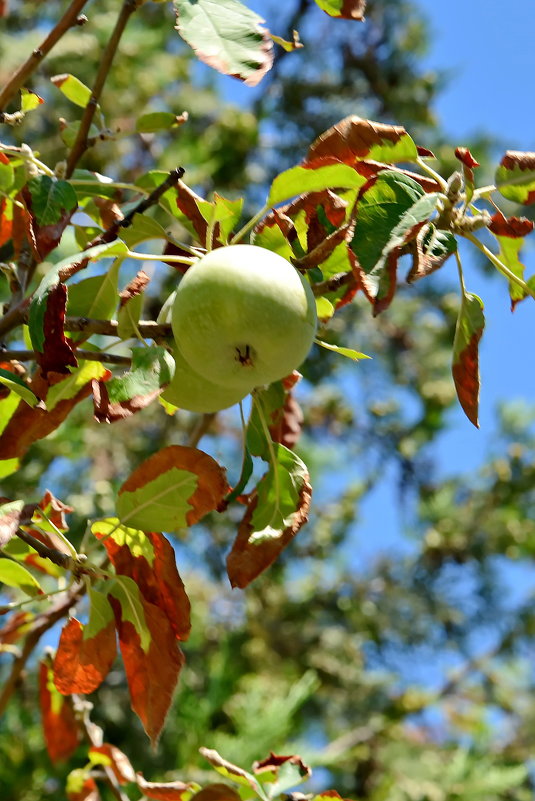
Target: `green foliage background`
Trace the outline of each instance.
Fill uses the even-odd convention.
[[[317,489],[310,522],[276,565],[244,592],[230,590],[224,577],[223,554],[234,536],[228,522],[214,515],[177,543],[178,565],[193,603],[193,635],[186,647],[187,664],[159,749],[151,753],[139,724],[131,714],[121,669],[114,670],[94,697],[94,718],[147,778],[205,779],[207,772],[197,748],[208,745],[245,767],[270,752],[298,752],[316,767],[315,787],[335,786],[341,794],[362,801],[464,801],[532,798],[534,608],[530,600],[521,605],[509,602],[511,575],[531,564],[535,540],[535,414],[528,408],[506,405],[499,412],[500,433],[478,475],[459,472],[445,480],[437,478],[434,446],[445,429],[454,397],[449,362],[458,301],[443,275],[401,292],[387,315],[373,320],[363,302],[350,305],[329,329],[330,340],[374,355],[374,361],[356,366],[333,359],[309,359],[301,392],[306,432],[299,445]],[[186,165],[188,184],[232,194],[247,191],[252,202],[274,173],[295,162],[315,135],[348,113],[403,124],[448,161],[452,159],[432,112],[442,78],[424,73],[418,62],[428,39],[424,21],[409,2],[371,1],[364,35],[355,36],[349,23],[333,23],[308,2],[286,3],[283,36],[297,26],[306,49],[282,57],[251,105],[239,107],[223,82],[197,66],[177,37],[168,6],[148,3],[132,20],[103,98],[103,113],[120,136],[91,149],[83,166],[130,181],[148,169]],[[19,472],[5,481],[3,494],[13,497],[48,487],[74,505],[79,534],[88,515],[112,513],[114,496],[127,470],[161,444],[180,443],[193,423],[188,414],[172,420],[154,408],[119,425],[119,436],[92,421],[87,401],[51,436],[35,445]],[[58,118],[73,119],[73,108],[48,79],[67,71],[89,84],[115,12],[110,0],[97,0],[90,8],[90,25],[70,31],[46,61],[31,87],[46,99],[45,109],[12,132],[13,142],[38,141],[42,158],[51,164],[63,157],[57,138]],[[43,749],[34,676],[29,672],[0,726],[0,795],[4,801],[34,801],[61,798],[64,776],[73,765],[52,768]],[[59,3],[13,3],[0,44],[1,79],[40,41],[44,27],[58,17]],[[359,521],[362,505],[384,479],[395,484],[406,539],[387,553],[363,543]],[[238,419],[224,412],[202,444],[239,470]],[[189,122],[170,135],[130,135],[137,111],[189,112]],[[490,140],[474,143],[474,153],[484,162]],[[265,17],[277,20],[278,4],[265,2]],[[0,656],[0,676],[6,675],[10,658]],[[384,523],[374,521],[379,544]]]

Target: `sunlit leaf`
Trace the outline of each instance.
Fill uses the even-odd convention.
[[[535,152],[507,151],[496,170],[495,181],[498,191],[507,199],[518,203],[529,204],[535,202]]]
[[[485,324],[482,301],[478,296],[468,293],[463,293],[454,339],[452,372],[459,401],[468,418],[475,426],[479,427],[478,419],[479,391],[480,386],[478,348]]]
[[[76,749],[80,738],[80,734],[74,713],[71,698],[61,695],[55,687],[53,679],[53,671],[47,662],[41,661],[39,671],[39,683],[40,703],[46,747],[51,760],[56,762],[68,759]]]

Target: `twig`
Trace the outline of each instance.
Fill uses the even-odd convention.
[[[19,528],[16,532],[17,537],[34,549],[41,557],[48,559],[55,564],[67,570],[71,570],[76,569],[77,565],[76,560],[69,554],[64,553],[54,548],[49,547],[39,540],[27,532]]]
[[[197,420],[195,422],[191,430],[187,440],[187,445],[190,447],[196,447],[201,439],[207,432],[217,413],[205,413]]]
[[[114,28],[102,55],[99,67],[92,90],[91,96],[85,108],[75,141],[67,159],[66,178],[71,176],[79,160],[88,148],[88,135],[108,74],[113,62],[119,43],[130,17],[141,4],[142,0],[124,0]]]
[[[26,638],[22,651],[14,662],[9,676],[0,694],[0,716],[2,715],[11,696],[16,688],[27,661],[33,652],[41,637],[50,629],[74,606],[85,591],[85,584],[77,584],[69,591],[66,599],[59,602],[49,610],[36,617],[33,622],[32,627]]]
[[[76,25],[84,24],[85,18],[78,15],[88,0],[74,0],[65,13],[38,48],[35,49],[25,63],[21,65],[11,77],[0,93],[0,110],[4,110],[9,103],[35,70],[51,49],[68,30]]]
[[[77,349],[76,354],[77,358],[87,361],[97,361],[102,363],[131,366],[131,358],[127,356],[123,356],[104,352],[92,351]],[[22,362],[29,361],[33,361],[36,357],[36,352],[32,350],[7,350],[5,351],[0,351],[0,356],[2,361],[18,361]]]
[[[355,278],[352,272],[345,272],[343,273],[338,273],[323,281],[311,285],[311,288],[315,296],[320,296],[326,294],[326,293],[335,291],[347,284],[353,287],[356,283]]]
[[[89,334],[97,334],[113,336],[117,336],[118,330],[118,322],[115,320],[103,320],[91,319],[83,317],[66,317],[64,328],[68,331],[77,331]],[[153,321],[143,321],[138,323],[138,327],[140,332],[144,338],[164,338],[172,336],[172,329],[170,324],[159,324]]]

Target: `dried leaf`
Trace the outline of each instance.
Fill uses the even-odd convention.
[[[179,781],[169,782],[150,782],[146,781],[141,773],[137,773],[137,780],[138,786],[145,796],[156,801],[189,801],[194,793],[198,790],[199,786],[193,783],[187,784]]]
[[[475,426],[479,428],[478,417],[479,393],[480,382],[479,373],[478,348],[485,324],[482,301],[478,296],[468,293],[463,293],[454,339],[452,372],[459,401],[468,418]]]
[[[337,123],[319,136],[310,147],[304,164],[309,163],[321,158],[334,157],[339,161],[352,166],[357,161],[364,159],[370,159],[389,164],[402,161],[414,161],[417,156],[417,150],[413,141],[402,126],[394,126],[365,120],[355,115],[351,115]]]
[[[92,746],[89,750],[88,756],[92,765],[103,765],[111,768],[117,780],[120,785],[137,782],[137,778],[134,770],[128,758],[120,749],[113,745],[105,743],[101,746]]]

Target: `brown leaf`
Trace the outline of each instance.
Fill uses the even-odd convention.
[[[99,210],[101,219],[104,229],[108,230],[115,227],[118,223],[124,219],[124,215],[120,208],[114,200],[110,198],[98,197],[94,197],[95,204]]]
[[[171,242],[167,241],[163,251],[163,256],[167,255],[172,256],[177,256],[191,258],[191,252],[187,251]],[[173,261],[166,261],[165,258],[161,258],[163,262],[183,275],[189,268],[190,264],[183,264]]]
[[[270,751],[270,755],[264,759],[253,763],[253,769],[254,773],[271,772],[278,773],[278,769],[284,764],[289,762],[291,764],[297,765],[303,780],[312,774],[311,768],[303,762],[302,758],[298,755],[277,755]]]
[[[11,615],[5,624],[0,630],[0,644],[11,644],[16,642],[26,635],[27,628],[33,619],[34,615],[29,612],[18,611]]]
[[[63,232],[69,224],[72,216],[76,210],[75,208],[69,211],[63,211],[62,215],[56,223],[40,226],[32,210],[33,203],[31,193],[28,187],[24,186],[20,193],[17,196],[24,204],[27,213],[24,218],[26,226],[26,234],[32,246],[35,255],[38,261],[43,261],[46,257],[60,242]]]
[[[408,170],[373,160],[368,159],[359,161],[355,164],[355,169],[359,174],[368,179],[375,177],[381,172],[387,170],[402,174],[409,177],[420,185],[426,193],[442,191],[442,188],[438,182],[427,176]]]
[[[202,202],[203,198],[198,195],[180,180],[178,184],[177,205],[179,209],[187,218],[191,223],[198,237],[200,244],[206,248],[206,243],[208,224],[199,209],[197,202]],[[216,248],[219,245],[218,240],[220,233],[220,227],[218,221],[214,227],[213,238],[213,243]],[[186,255],[191,256],[191,254]]]
[[[403,127],[374,122],[363,119],[355,115],[350,115],[334,125],[318,137],[309,148],[305,163],[324,157],[333,157],[347,164],[354,164],[356,160],[364,159],[369,155],[371,148],[385,140],[395,145],[407,133]]]
[[[213,783],[206,786],[192,797],[189,801],[240,801],[240,795],[235,789],[222,783]]]
[[[100,423],[106,423],[110,424],[130,417],[150,405],[163,391],[163,387],[157,389],[145,395],[139,395],[120,402],[110,402],[106,385],[103,380],[92,379],[92,390],[94,405],[94,418]]]
[[[46,309],[43,320],[44,346],[44,352],[36,351],[36,358],[44,377],[50,372],[66,374],[70,373],[69,367],[77,367],[78,363],[71,342],[64,336],[64,326],[67,297],[67,289],[64,284],[59,283],[47,294]]]
[[[470,169],[480,166],[467,147],[457,147],[455,150],[455,155],[457,159],[461,161],[464,166]]]
[[[146,532],[145,535],[152,545],[153,553],[152,564],[149,564],[145,555],[132,552],[127,544],[118,544],[112,535],[107,536],[95,530],[96,538],[103,539],[108,556],[117,573],[132,578],[147,601],[159,607],[165,614],[178,639],[183,640],[187,639],[191,628],[190,613],[190,603],[177,569],[175,553],[169,541],[160,533]]]
[[[120,302],[120,307],[122,307],[130,300],[143,292],[150,281],[150,277],[143,270],[139,270],[136,275],[119,294]]]
[[[516,238],[521,238],[526,236],[533,231],[534,225],[533,221],[524,217],[516,217],[514,216],[507,218],[500,210],[491,217],[491,221],[488,228],[491,232],[497,236]]]
[[[136,778],[139,788],[145,796],[156,801],[182,801],[186,793],[190,798],[193,785],[178,781],[170,782],[147,782],[141,773],[138,773]]]
[[[39,671],[40,702],[45,742],[48,753],[52,762],[56,762],[68,759],[77,748],[80,738],[80,734],[75,717],[71,698],[61,695],[56,689],[53,682],[53,672],[51,667],[42,660]]]
[[[302,410],[291,391],[285,391],[284,405],[280,408],[272,415],[273,421],[269,426],[269,430],[273,441],[280,443],[291,450],[293,450],[300,436],[303,420],[304,419]]]
[[[3,459],[22,457],[34,441],[45,437],[54,430],[63,422],[74,407],[91,393],[91,382],[87,382],[72,398],[67,398],[58,402],[51,411],[37,407],[33,408],[21,401],[16,409],[5,428],[0,435],[0,451]],[[62,380],[65,376],[49,374],[46,379],[39,371],[28,383],[36,396],[45,400],[49,387]],[[108,370],[104,377],[110,378],[112,374]]]
[[[88,694],[97,689],[108,674],[116,655],[116,639],[115,628],[113,620],[93,637],[84,637],[84,626],[75,618],[70,618],[62,630],[57,651],[54,662],[54,682],[58,691],[64,695],[75,693]]]
[[[137,778],[134,770],[127,756],[118,748],[110,744],[105,743],[101,746],[92,746],[89,751],[89,755],[94,754],[98,754],[104,756],[109,766],[113,772],[119,784],[122,785],[132,782],[136,782]]]
[[[279,536],[268,537],[258,542],[250,541],[254,530],[251,521],[257,505],[257,497],[256,492],[252,493],[247,504],[247,510],[238,530],[238,534],[227,558],[227,571],[232,587],[244,588],[273,563],[308,519],[308,513],[310,506],[312,487],[306,480],[299,495],[299,505],[293,518],[292,525],[281,532]]]
[[[177,645],[175,634],[165,613],[158,607],[142,599],[146,622],[151,636],[150,643],[147,653],[143,650],[138,632],[132,623],[122,618],[121,605],[116,599],[110,596],[110,601],[115,613],[120,646],[128,684],[132,708],[140,719],[154,746],[161,732],[172,700],[178,677],[184,661],[183,655]]]
[[[467,347],[462,351],[458,360],[452,366],[452,372],[456,388],[459,401],[468,418],[479,429],[478,414],[479,386],[479,372],[478,349],[480,338],[481,340],[482,331],[475,332],[469,342]]]

